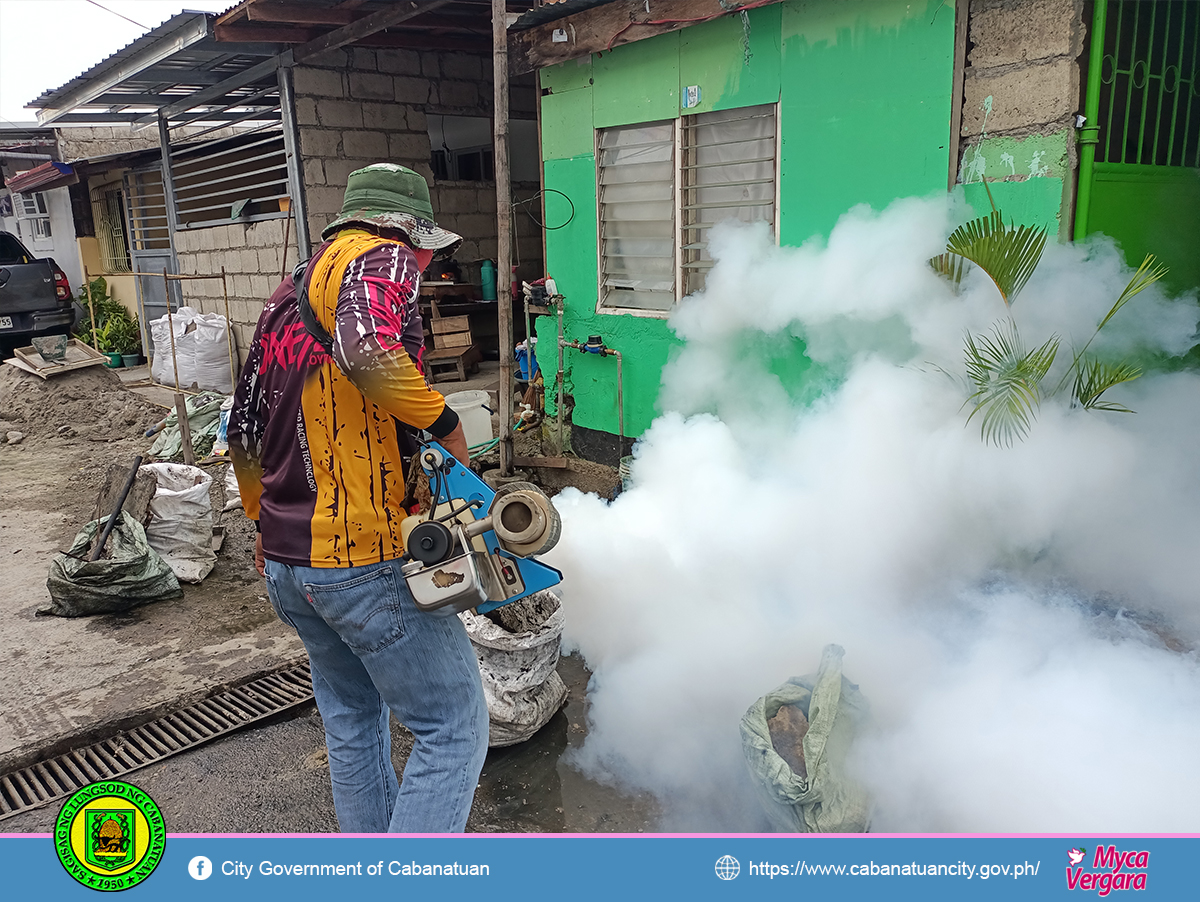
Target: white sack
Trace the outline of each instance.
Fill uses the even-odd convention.
[[[188,307],[182,307],[177,311],[173,312],[169,319],[166,315],[150,321],[150,331],[153,348],[151,367],[151,375],[154,381],[166,385],[174,385],[176,380],[173,364],[171,332],[175,334],[175,352],[174,357],[179,363],[179,385],[184,388],[192,384],[190,361],[181,345],[186,332],[196,313],[195,309]]]
[[[459,615],[465,626],[476,652],[489,713],[489,747],[496,747],[516,744],[530,738],[561,708],[567,697],[567,688],[556,671],[564,616],[561,606],[537,631],[512,634],[486,617],[468,610]]]
[[[232,464],[226,468],[225,481],[225,499],[224,511],[227,512],[233,510],[242,506],[240,495],[240,488]]]
[[[194,384],[200,389],[229,394],[233,391],[226,318],[220,314],[202,314],[193,308],[184,306],[172,313],[168,322],[167,314],[150,322],[154,352],[151,373],[155,381],[169,386],[175,383],[171,342],[172,327],[175,334],[174,360],[178,362],[178,379],[180,387],[188,387]]]
[[[173,463],[155,463],[141,467],[155,474],[158,488],[149,506],[150,520],[145,532],[150,545],[167,563],[180,581],[198,583],[212,570],[216,560],[212,547],[212,512],[209,492],[211,477],[201,469]]]

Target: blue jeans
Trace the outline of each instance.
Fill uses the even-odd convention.
[[[350,568],[311,568],[266,561],[266,575],[270,598],[279,618],[297,630],[309,654],[315,698],[324,723],[335,807],[341,831],[355,833],[436,833],[463,832],[487,749],[488,717],[476,656],[459,618],[419,612],[403,578],[398,560]],[[389,708],[416,739],[399,784],[392,761]]]

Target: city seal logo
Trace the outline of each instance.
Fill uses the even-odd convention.
[[[141,883],[153,872],[162,858],[165,846],[166,830],[161,812],[149,795],[133,785],[115,780],[91,784],[72,794],[63,805],[55,823],[54,840],[58,858],[70,876],[84,886],[101,891],[121,891]]]

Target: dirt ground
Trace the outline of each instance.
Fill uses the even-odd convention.
[[[200,585],[184,585],[182,598],[157,602],[122,613],[70,618],[37,615],[50,604],[45,580],[54,554],[69,547],[79,529],[96,515],[97,496],[110,466],[126,467],[153,442],[143,432],[169,412],[124,386],[111,371],[97,367],[45,381],[0,364],[0,552],[0,641],[7,649],[0,670],[9,703],[0,708],[0,772],[55,753],[304,657],[300,639],[276,618],[266,598],[265,584],[253,568],[253,526],[239,509],[221,515],[223,491],[214,489],[214,522],[225,526],[226,536],[213,570]],[[613,469],[585,461],[572,461],[569,469],[538,469],[521,474],[553,494],[567,484],[610,497],[620,484]],[[532,456],[542,453],[536,435],[518,435],[515,453]],[[207,467],[216,484],[223,484],[227,463]],[[499,466],[495,453],[478,461],[482,468]],[[15,444],[5,440],[10,433],[22,434]]]
[[[0,365],[0,437],[22,432],[20,443],[0,443],[0,635],[6,651],[0,670],[8,701],[0,710],[0,771],[65,745],[74,745],[91,732],[131,724],[186,699],[201,697],[229,684],[303,658],[303,648],[295,634],[277,620],[266,598],[265,584],[253,569],[253,526],[238,510],[216,521],[226,526],[226,537],[213,571],[200,585],[185,585],[183,598],[162,601],[120,613],[70,619],[36,614],[51,604],[45,582],[53,555],[69,546],[80,528],[95,515],[96,497],[111,463],[126,467],[152,443],[143,432],[167,412],[122,387],[114,375],[98,367],[48,382]],[[208,469],[216,481],[223,482],[226,463]]]

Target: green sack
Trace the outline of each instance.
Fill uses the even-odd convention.
[[[89,522],[77,536],[69,551],[55,555],[47,582],[52,601],[52,607],[37,613],[71,617],[123,611],[150,602],[183,595],[178,580],[160,555],[149,546],[143,526],[124,511],[109,538],[110,557],[91,562],[85,560],[94,537],[106,520]]]
[[[785,832],[842,833],[867,833],[870,817],[867,791],[847,776],[845,762],[857,729],[867,713],[867,705],[857,686],[844,679],[840,670],[844,650],[834,644],[825,647],[817,675],[795,677],[760,699],[745,713],[740,725],[743,749],[757,794],[774,827]],[[802,741],[808,778],[796,774],[774,749],[767,724],[785,703],[798,706],[809,720],[809,728]]]
[[[206,392],[186,399],[186,412],[195,459],[201,459],[208,455],[218,434],[221,407],[225,399],[222,395]],[[148,457],[159,460],[169,460],[182,459],[182,434],[178,424],[177,412],[166,417],[166,425],[160,432],[148,452]]]

